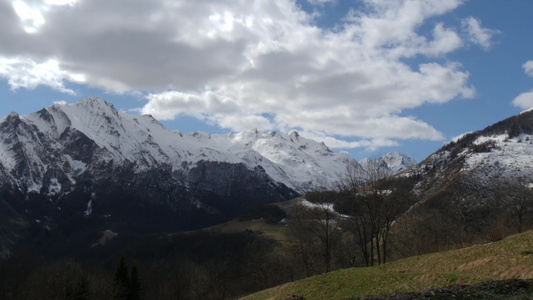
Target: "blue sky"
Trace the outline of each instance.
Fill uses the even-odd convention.
[[[70,103],[87,96],[98,96],[114,104],[117,109],[134,114],[151,114],[169,128],[189,132],[199,130],[214,134],[252,129],[285,132],[297,130],[304,136],[324,142],[335,151],[347,151],[357,159],[372,157],[392,151],[402,152],[420,161],[457,135],[483,128],[533,106],[533,1],[525,0],[274,0],[270,1],[230,0],[181,1],[177,0],[15,0],[0,0],[0,117],[15,111],[23,115],[60,102]]]

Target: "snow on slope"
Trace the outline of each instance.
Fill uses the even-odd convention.
[[[326,145],[304,138],[294,131],[287,135],[275,132],[267,133],[256,130],[252,130],[233,135],[232,144],[229,150],[244,159],[254,160],[253,156],[247,155],[252,151],[259,154],[257,164],[261,164],[273,179],[284,182],[288,180],[291,186],[297,187],[297,190],[309,190],[315,188],[325,187],[332,188],[343,175],[345,168],[350,162],[357,163],[347,153],[335,153],[328,149]]]
[[[212,147],[202,147],[202,142],[190,137],[185,137],[178,131],[168,130],[151,116],[135,116],[116,111],[112,105],[99,98],[87,98],[70,105],[55,105],[46,109],[55,122],[45,122],[39,113],[30,114],[21,118],[35,125],[44,133],[52,137],[57,137],[68,127],[75,129],[83,133],[97,144],[100,148],[104,148],[113,155],[107,159],[136,161],[142,164],[138,167],[151,167],[155,163],[168,163],[174,166],[186,156],[193,160],[200,160],[206,157],[219,161],[237,162],[238,159],[226,153],[221,153]]]
[[[462,171],[482,171],[476,173],[478,177],[482,177],[487,180],[494,178],[509,180],[515,178],[529,178],[533,177],[533,165],[530,163],[533,156],[533,135],[522,134],[516,138],[511,138],[506,134],[491,136],[480,136],[472,143],[475,145],[492,144],[490,152],[468,153],[462,153],[458,155],[465,155],[465,164]]]

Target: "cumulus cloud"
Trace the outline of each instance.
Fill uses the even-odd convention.
[[[84,76],[80,74],[74,74],[67,71],[61,70],[58,60],[50,59],[41,63],[36,62],[29,58],[21,58],[19,57],[8,59],[0,57],[0,76],[9,78],[8,83],[13,90],[20,88],[33,89],[39,85],[45,85],[65,93],[75,95],[74,91],[65,87],[64,82],[65,78],[71,81],[84,82]]]
[[[488,49],[492,44],[492,39],[495,35],[499,33],[499,31],[481,27],[481,21],[473,17],[470,17],[462,20],[462,26],[470,41],[475,44],[479,45],[486,49]]]
[[[458,97],[469,98],[474,96],[476,90],[467,83],[469,75],[460,64],[431,62],[433,57],[441,57],[463,46],[460,35],[450,26],[440,23],[434,25],[429,35],[418,32],[428,18],[447,13],[461,4],[463,0],[364,0],[364,9],[351,11],[344,20],[344,24],[333,31],[316,27],[313,15],[303,12],[294,1],[207,0],[203,1],[138,0],[134,6],[127,0],[59,1],[4,1],[0,2],[0,71],[13,88],[33,88],[41,83],[66,93],[74,93],[66,87],[68,82],[79,82],[111,92],[139,92],[146,95],[147,103],[141,110],[161,119],[173,119],[185,114],[234,131],[253,128],[286,131],[294,129],[322,137],[330,146],[343,148],[392,146],[402,139],[442,140],[442,134],[430,125],[411,116],[402,116],[402,111],[430,103],[445,103]],[[475,42],[485,47],[493,33],[482,28],[478,20],[472,18],[465,25]],[[406,65],[402,60],[422,55],[429,60],[417,66]],[[36,17],[26,17],[17,6],[19,2],[25,3]],[[308,0],[318,5],[329,0]]]
[[[529,109],[533,107],[533,91],[531,91],[529,92],[523,93],[516,97],[512,102],[514,106],[524,109]]]
[[[526,74],[533,77],[533,61],[529,61],[527,62],[523,65],[523,69],[524,68]]]
[[[513,105],[522,109],[529,109],[533,108],[533,89],[532,91],[523,93],[518,96],[512,101]],[[533,77],[533,61],[528,61],[522,65],[526,74]]]

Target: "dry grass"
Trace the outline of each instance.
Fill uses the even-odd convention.
[[[273,239],[279,242],[284,243],[288,241],[288,228],[285,223],[274,224],[270,224],[265,220],[240,221],[237,219],[207,228],[200,230],[211,232],[234,233],[242,232],[246,230],[258,231],[263,233],[264,235]],[[282,210],[287,211],[292,206],[293,206],[304,197],[300,197],[294,199],[273,204],[279,206]]]
[[[513,236],[501,241],[457,250],[419,256],[405,259],[377,267],[345,269],[283,285],[245,297],[246,300],[267,299],[284,299],[294,295],[302,296],[309,300],[316,299],[338,299],[356,297],[366,295],[377,295],[396,291],[401,292],[416,291],[458,284],[471,284],[488,280],[498,280],[515,278],[522,279],[533,279],[533,230],[522,234]]]
[[[235,233],[242,232],[246,230],[249,230],[261,232],[266,236],[275,240],[279,242],[287,242],[287,227],[283,224],[269,224],[264,220],[242,221],[233,220],[228,222],[204,229],[201,230],[205,231],[214,232],[231,233]]]

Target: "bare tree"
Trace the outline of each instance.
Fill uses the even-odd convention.
[[[305,271],[305,276],[308,277],[313,276],[314,252],[315,247],[313,238],[309,230],[308,224],[309,222],[306,213],[305,208],[297,204],[292,209],[289,215],[288,223],[288,227],[293,238],[293,251],[300,259]]]
[[[338,213],[334,211],[333,207],[337,197],[338,192],[318,190],[307,194],[306,197],[309,202],[314,204],[309,207],[301,204],[297,205],[295,210],[292,214],[291,227],[297,242],[297,246],[305,266],[307,275],[311,275],[311,262],[315,253],[322,258],[323,266],[323,272],[328,272],[332,270],[333,255],[335,246],[340,242],[341,235],[339,231],[339,225],[340,217]]]
[[[518,180],[514,182],[505,182],[499,185],[498,186],[495,197],[496,204],[501,213],[507,213],[510,224],[514,223],[516,227],[516,232],[521,233],[531,220],[532,219],[526,217],[533,211],[533,191],[526,182],[522,180]]]
[[[392,178],[389,170],[380,164],[379,160],[370,160],[363,171],[355,165],[348,165],[345,174],[345,179],[340,185],[343,194],[351,204],[351,216],[353,233],[358,241],[366,266],[373,266],[375,262],[381,264],[387,262],[388,244],[392,225],[396,219],[412,205],[412,198],[409,186],[406,179]]]

